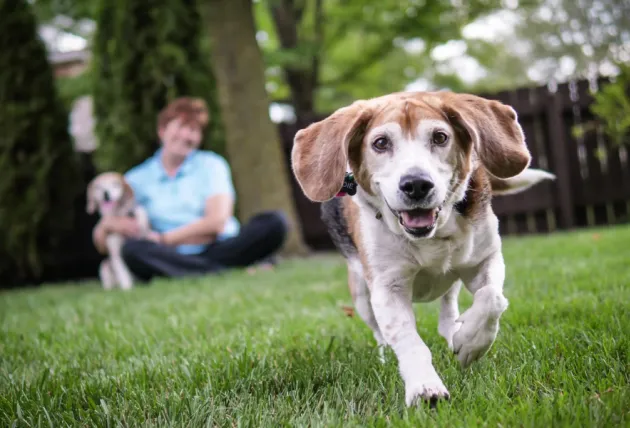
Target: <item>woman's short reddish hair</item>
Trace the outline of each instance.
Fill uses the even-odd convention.
[[[180,119],[183,125],[191,125],[200,127],[201,129],[205,128],[209,120],[209,115],[206,103],[203,99],[190,97],[181,97],[172,101],[165,107],[161,110],[158,116],[158,128],[163,128],[170,122],[175,119]]]

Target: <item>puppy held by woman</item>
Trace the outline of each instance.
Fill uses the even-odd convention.
[[[270,262],[285,242],[288,226],[284,214],[277,211],[261,212],[242,224],[233,216],[236,197],[229,164],[223,157],[211,151],[200,149],[203,133],[208,123],[209,115],[205,103],[200,99],[184,97],[172,101],[158,114],[157,125],[160,146],[153,155],[124,174],[124,181],[129,184],[136,202],[147,214],[150,230],[144,233],[137,219],[132,216],[103,216],[93,230],[93,242],[99,252],[107,256],[107,237],[111,234],[124,236],[120,255],[136,280],[145,282],[157,277],[179,277],[217,273],[228,269],[253,266]]]
[[[145,210],[137,204],[132,190],[121,174],[114,172],[105,172],[94,178],[87,187],[87,203],[86,210],[90,215],[98,211],[103,223],[107,222],[109,217],[133,217],[136,223],[139,236],[146,236],[149,230],[148,218]],[[107,255],[102,261],[99,268],[99,277],[103,288],[108,289],[118,287],[124,290],[130,290],[133,285],[133,276],[122,258],[121,250],[126,238],[119,233],[112,232],[107,235],[104,243]]]

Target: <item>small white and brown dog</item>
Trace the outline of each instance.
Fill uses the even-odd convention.
[[[450,395],[432,363],[432,353],[418,334],[412,302],[428,302],[441,299],[438,330],[464,367],[483,356],[490,348],[498,334],[500,317],[509,305],[503,291],[505,269],[497,218],[491,208],[491,194],[509,194],[522,191],[541,181],[556,178],[552,173],[530,168],[531,157],[515,111],[507,105],[471,95],[448,92],[404,92],[356,102],[301,130],[296,134],[292,151],[292,170],[303,192],[312,201],[322,202],[322,217],[335,244],[347,261],[349,286],[356,310],[373,332],[382,354],[383,346],[389,346],[395,353],[405,388],[407,406],[422,401],[436,402]],[[457,301],[462,282],[472,294],[474,304],[460,316]],[[356,196],[336,198],[349,171],[358,185]]]
[[[98,211],[101,218],[111,216],[133,216],[137,220],[141,236],[145,235],[150,229],[147,212],[137,203],[134,197],[133,190],[120,173],[112,172],[106,172],[98,175],[90,182],[87,188],[87,205],[86,210],[90,215]],[[116,233],[110,233],[106,239],[108,255],[101,263],[99,270],[99,278],[104,289],[111,289],[117,286],[124,290],[130,290],[133,286],[133,276],[122,257],[121,252],[125,237]]]

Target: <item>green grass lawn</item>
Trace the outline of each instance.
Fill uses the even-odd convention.
[[[311,260],[284,262],[275,273],[263,272],[251,277],[243,272],[184,281],[160,281],[128,292],[104,292],[96,283],[47,287],[0,294],[0,426],[136,426],[140,425],[211,426],[405,426],[514,426],[537,427],[560,426],[630,426],[630,226],[543,237],[504,240],[507,274],[505,291],[511,305],[503,317],[499,336],[488,356],[464,372],[437,332],[438,302],[416,307],[419,332],[433,352],[434,362],[453,398],[434,412],[424,407],[405,409],[404,390],[391,352],[385,365],[379,364],[370,329],[357,317],[348,317],[341,308],[351,303],[345,280],[345,266],[339,257],[317,257]],[[461,292],[462,311],[471,304],[470,294]]]

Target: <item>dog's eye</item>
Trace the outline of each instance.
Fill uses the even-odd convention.
[[[389,140],[385,137],[379,137],[373,142],[373,146],[376,151],[381,152],[385,151],[389,148],[391,144]]]
[[[441,131],[434,131],[432,139],[433,139],[433,143],[437,145],[444,145],[448,140],[448,136],[445,132]]]

